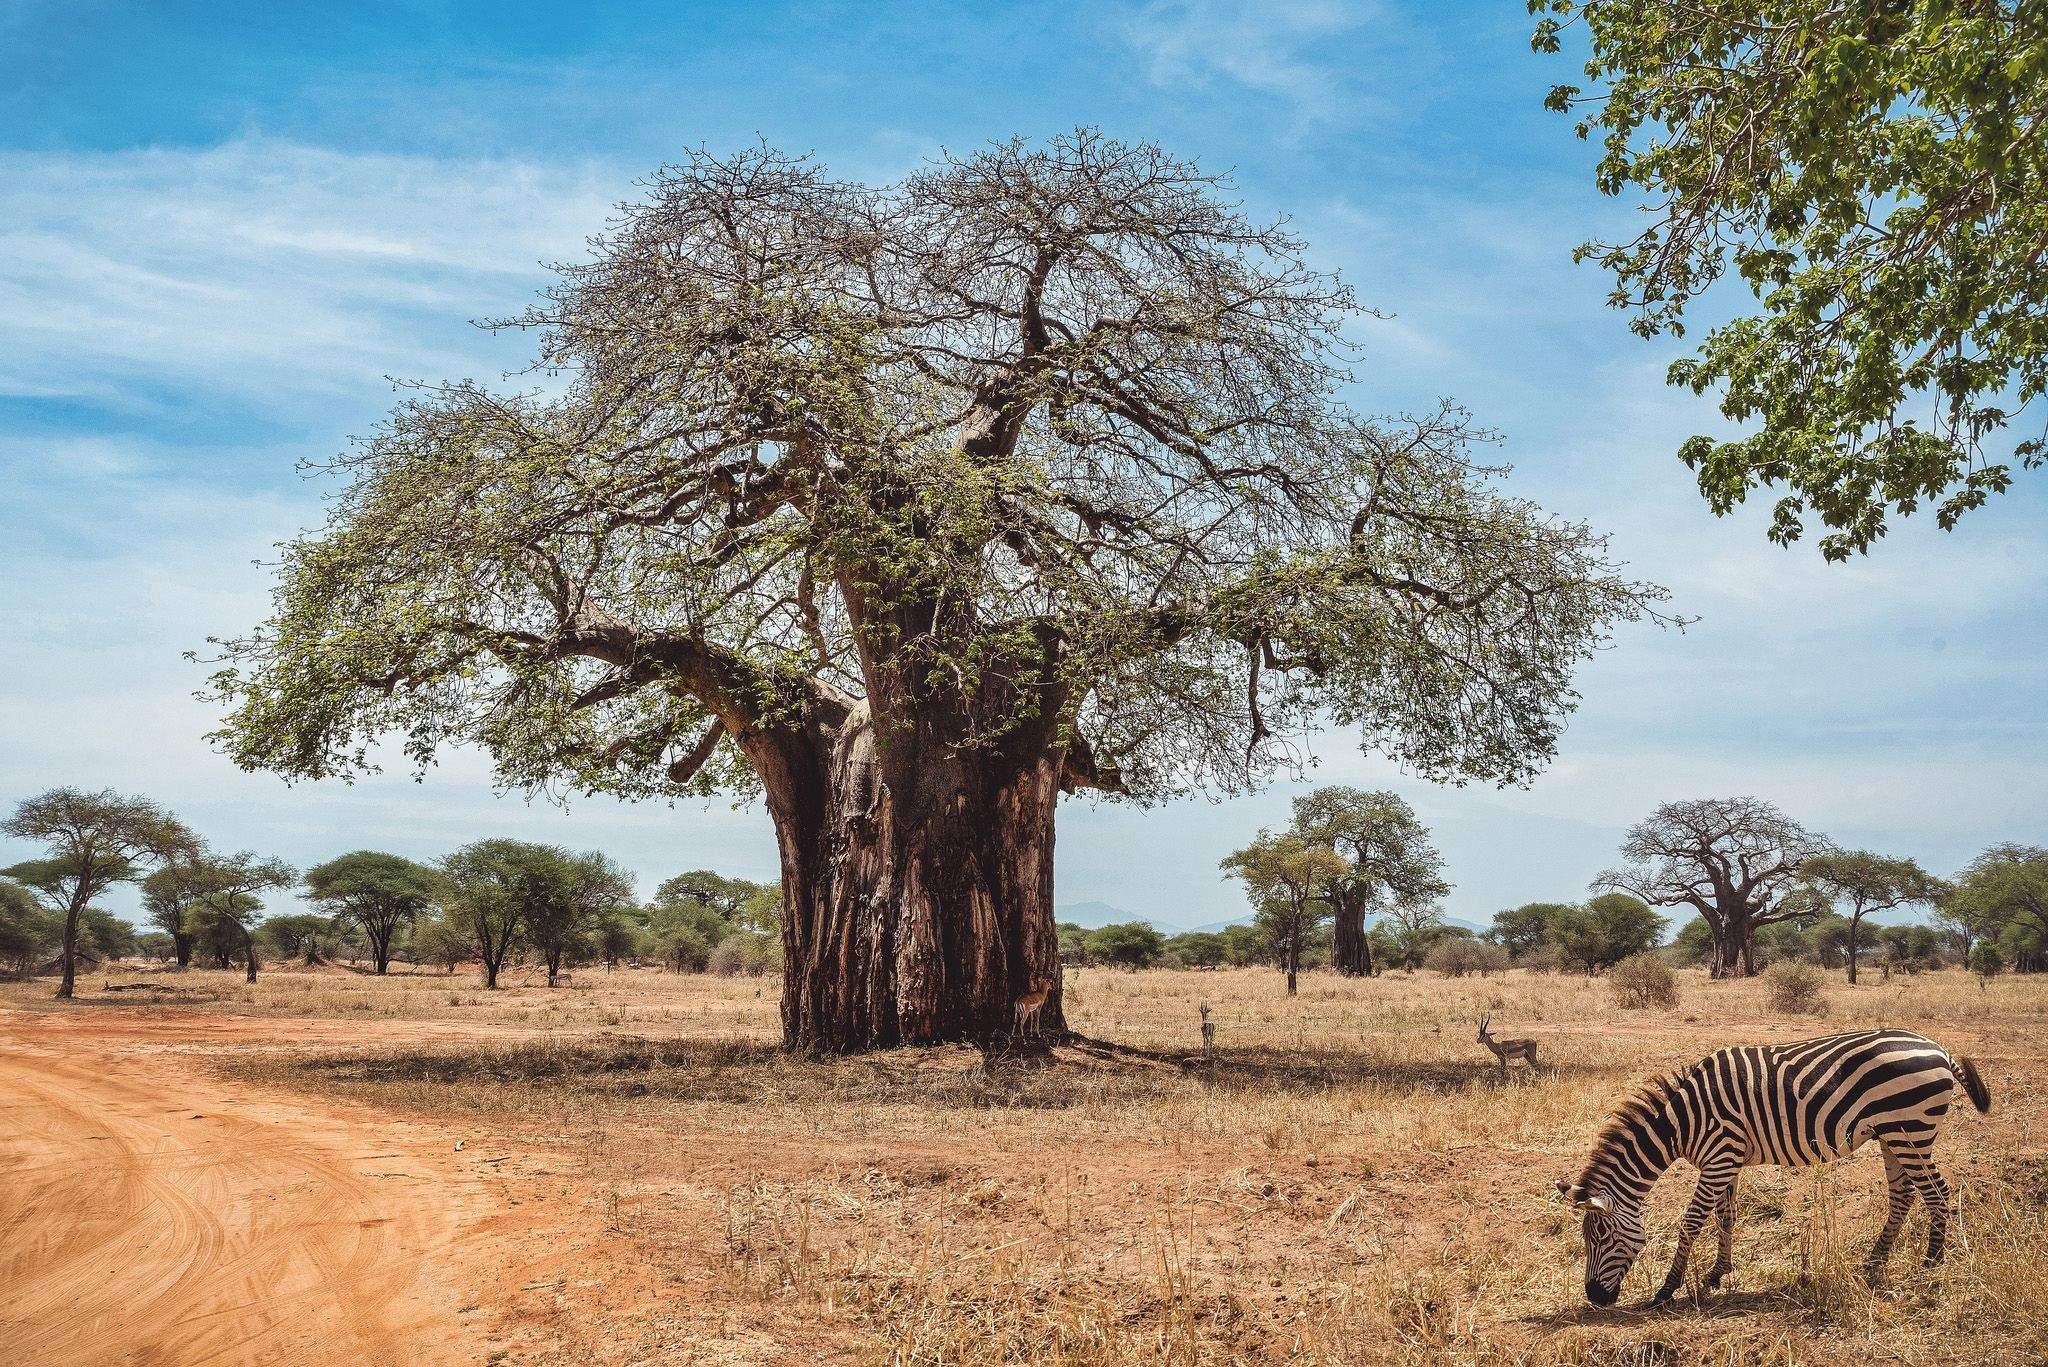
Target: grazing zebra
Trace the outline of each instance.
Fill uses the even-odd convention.
[[[1676,1255],[1652,1305],[1668,1303],[1684,1280],[1691,1246],[1711,1213],[1718,1218],[1718,1254],[1704,1287],[1713,1290],[1730,1269],[1736,1183],[1740,1168],[1753,1165],[1809,1166],[1846,1156],[1873,1137],[1883,1146],[1889,1198],[1889,1214],[1866,1263],[1866,1276],[1875,1281],[1917,1193],[1930,1214],[1926,1265],[1942,1261],[1950,1213],[1950,1192],[1930,1153],[1957,1082],[1980,1112],[1990,1110],[1990,1095],[1971,1061],[1907,1030],[1879,1029],[1840,1034],[1792,1044],[1727,1048],[1638,1088],[1608,1117],[1577,1180],[1557,1183],[1557,1191],[1582,1211],[1587,1256],[1585,1294],[1597,1306],[1613,1305],[1625,1275],[1644,1246],[1643,1204],[1664,1170],[1682,1158],[1698,1169],[1698,1182],[1682,1219]]]

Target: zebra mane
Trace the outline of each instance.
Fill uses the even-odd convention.
[[[1635,1085],[1609,1112],[1596,1134],[1591,1152],[1574,1185],[1585,1189],[1606,1169],[1616,1147],[1629,1141],[1638,1124],[1665,1110],[1685,1070],[1673,1070]]]

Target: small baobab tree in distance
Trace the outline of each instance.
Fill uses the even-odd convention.
[[[1628,865],[1602,873],[1593,884],[1594,891],[1623,891],[1654,906],[1690,906],[1698,911],[1713,937],[1710,971],[1713,977],[1748,976],[1755,972],[1754,938],[1757,927],[1815,914],[1809,898],[1790,896],[1806,861],[1833,850],[1826,838],[1810,832],[1768,802],[1744,797],[1667,803],[1629,831],[1623,849]]]
[[[509,785],[671,799],[734,789],[764,796],[782,861],[783,1040],[816,1052],[1064,1032],[1053,889],[1054,809],[1068,791],[1151,800],[1191,789],[1238,790],[1299,766],[1302,741],[1334,720],[1424,776],[1520,781],[1551,758],[1578,661],[1661,596],[1621,575],[1597,535],[1497,492],[1461,411],[1373,421],[1346,408],[1341,330],[1357,306],[1286,228],[1248,220],[1214,177],[1161,151],[1082,130],[1036,146],[1008,141],[877,187],[832,180],[813,162],[762,149],[671,165],[519,324],[538,332],[540,362],[563,382],[544,396],[456,384],[422,390],[339,467],[350,479],[324,530],[285,548],[271,619],[226,652],[213,686],[229,714],[218,738],[240,765],[314,779],[363,769],[375,738],[396,731],[417,763],[451,742],[481,745]]]
[[[1431,907],[1451,890],[1442,876],[1443,862],[1423,825],[1407,802],[1391,792],[1330,785],[1294,799],[1292,830],[1307,842],[1332,848],[1348,861],[1349,873],[1332,881],[1333,966],[1346,975],[1371,975],[1375,970],[1366,924],[1368,915],[1401,907]]]
[[[94,900],[116,884],[140,880],[147,864],[163,865],[187,856],[199,847],[194,835],[179,821],[157,805],[139,797],[123,797],[109,790],[92,793],[63,787],[26,800],[0,824],[0,834],[45,845],[47,856],[0,870],[0,874],[32,890],[44,907],[61,917],[61,977],[56,997],[69,999],[74,994],[76,955],[81,917]]]

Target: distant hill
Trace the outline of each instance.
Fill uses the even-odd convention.
[[[1181,927],[1149,918],[1135,915],[1101,901],[1085,901],[1061,905],[1056,908],[1056,921],[1076,923],[1086,929],[1096,929],[1108,925],[1142,922],[1167,935],[1181,934]]]

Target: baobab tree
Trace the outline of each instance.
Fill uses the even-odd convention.
[[[1747,976],[1754,972],[1754,932],[1760,926],[1815,914],[1808,898],[1787,898],[1808,859],[1833,851],[1826,839],[1807,830],[1770,803],[1745,797],[1669,803],[1630,830],[1622,851],[1629,865],[1605,872],[1593,882],[1593,891],[1623,891],[1656,906],[1690,906],[1697,910],[1713,936],[1712,977]]]
[[[1331,882],[1334,968],[1346,975],[1369,975],[1376,971],[1365,923],[1370,913],[1431,906],[1451,890],[1441,875],[1443,861],[1413,809],[1395,793],[1330,785],[1294,799],[1292,830],[1310,843],[1332,848],[1348,862],[1349,872]]]
[[[1870,914],[1910,905],[1934,905],[1948,893],[1948,885],[1910,859],[1888,858],[1865,851],[1833,851],[1806,859],[1800,874],[1801,889],[1821,906],[1844,914],[1848,922],[1846,949],[1848,983],[1857,983],[1861,921]]]
[[[169,863],[195,852],[199,843],[182,823],[158,806],[139,797],[123,797],[109,790],[92,793],[61,787],[23,801],[0,826],[0,835],[43,843],[48,854],[0,872],[30,889],[45,908],[61,917],[61,977],[56,996],[66,1000],[74,995],[76,954],[81,916],[100,894],[119,883],[138,881],[145,865]]]
[[[1547,762],[1570,704],[1572,668],[1621,622],[1655,612],[1659,594],[1622,577],[1597,536],[1495,491],[1461,411],[1373,422],[1344,407],[1339,329],[1356,308],[1346,287],[1309,267],[1292,233],[1248,220],[1212,177],[1159,151],[1082,131],[1036,147],[1007,142],[879,188],[834,181],[813,163],[761,149],[669,167],[519,324],[537,331],[548,392],[496,393],[466,382],[421,390],[337,468],[350,479],[324,530],[285,548],[272,618],[223,650],[221,741],[240,765],[311,779],[363,769],[374,740],[395,731],[418,763],[451,742],[482,745],[511,786],[672,798],[736,790],[764,795],[782,861],[783,1039],[806,1051],[1064,1032],[1052,890],[1055,804],[1065,791],[1150,799],[1193,788],[1237,790],[1299,765],[1306,736],[1334,720],[1423,775],[1515,782]]]
[[[1257,923],[1284,969],[1288,996],[1296,995],[1302,955],[1308,940],[1335,906],[1334,885],[1351,873],[1348,861],[1327,846],[1309,843],[1296,833],[1262,831],[1252,843],[1226,857],[1220,865],[1228,875],[1240,879],[1254,908]]]

